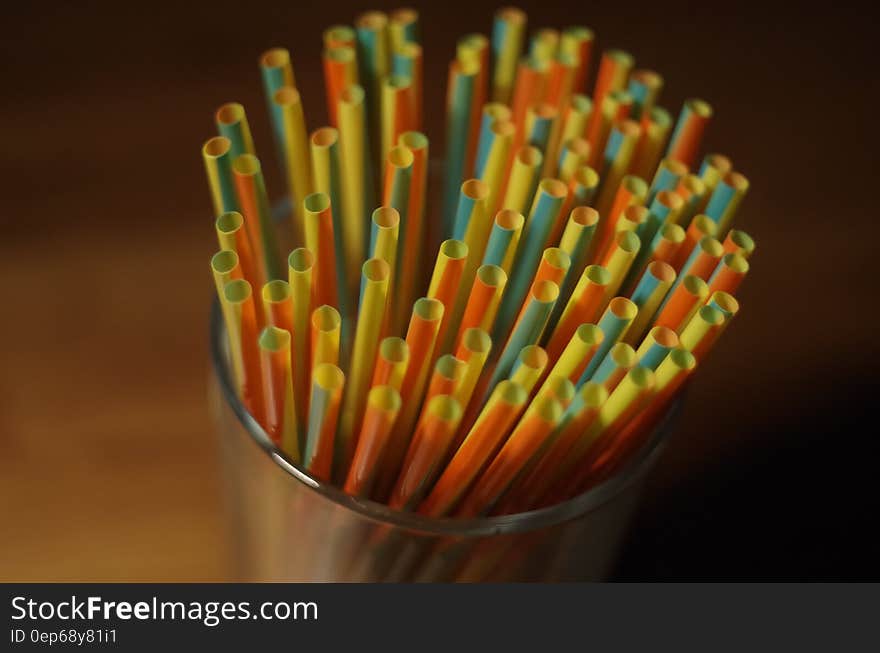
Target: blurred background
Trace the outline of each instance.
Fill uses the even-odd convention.
[[[213,133],[213,110],[232,99],[245,104],[273,197],[284,189],[274,161],[256,59],[272,45],[290,48],[310,130],[326,124],[320,58],[322,29],[369,9],[399,6],[335,1],[302,6],[289,2],[140,4],[136,2],[18,3],[4,8],[2,51],[5,81],[0,120],[3,197],[0,275],[7,298],[0,321],[0,580],[224,580],[229,572],[215,440],[207,407],[207,319],[213,288],[208,262],[216,246],[199,146]],[[871,436],[877,355],[873,176],[877,82],[869,22],[858,15],[765,2],[751,9],[741,3],[557,3],[522,2],[532,28],[586,24],[597,33],[597,49],[621,47],[666,78],[661,102],[676,116],[685,97],[703,96],[716,110],[705,145],[728,155],[753,184],[736,221],[758,240],[750,275],[739,294],[743,309],[695,380],[680,424],[649,484],[615,577],[622,580],[689,579],[880,579],[872,527],[878,513],[876,434]],[[457,35],[489,31],[496,2],[409,3],[421,12],[425,53],[427,131],[435,144],[442,143],[446,72]]]

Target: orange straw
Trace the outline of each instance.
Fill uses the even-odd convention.
[[[370,495],[375,481],[380,461],[389,440],[401,406],[401,399],[397,390],[389,386],[380,385],[372,388],[369,392],[364,416],[354,455],[349,469],[344,487],[346,493],[354,496],[363,497]]]

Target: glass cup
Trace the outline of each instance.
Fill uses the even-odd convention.
[[[635,506],[644,476],[659,457],[678,408],[676,403],[634,457],[608,480],[565,502],[530,512],[474,519],[431,518],[395,510],[376,502],[349,496],[336,487],[309,476],[279,451],[259,424],[254,421],[236,395],[228,362],[225,329],[217,301],[211,311],[210,338],[213,371],[209,393],[218,433],[235,559],[235,575],[239,580],[353,582],[583,581],[604,579],[610,572]]]

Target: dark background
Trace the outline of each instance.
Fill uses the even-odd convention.
[[[4,78],[0,117],[3,206],[0,215],[0,278],[2,282],[0,392],[0,580],[214,580],[228,577],[214,439],[206,404],[208,304],[213,291],[207,260],[216,247],[199,147],[213,132],[213,109],[229,99],[245,103],[259,152],[265,153],[269,192],[280,193],[256,61],[261,51],[278,44],[290,48],[310,130],[326,123],[320,67],[321,30],[369,8],[394,8],[380,3],[100,3],[40,3],[4,8],[2,47]],[[622,579],[863,579],[880,577],[872,530],[877,514],[875,421],[877,276],[869,258],[876,241],[875,123],[877,80],[871,20],[853,10],[814,10],[789,3],[527,2],[530,28],[586,23],[597,32],[597,50],[620,46],[666,78],[661,103],[676,115],[684,98],[697,95],[711,101],[716,113],[705,144],[728,155],[753,184],[736,222],[758,241],[751,274],[740,293],[742,312],[699,374],[679,427],[650,483],[616,577]],[[490,30],[494,2],[419,3],[424,34],[427,132],[440,149],[447,66],[458,34]]]

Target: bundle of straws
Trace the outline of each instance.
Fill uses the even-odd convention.
[[[526,511],[563,501],[606,479],[640,448],[739,309],[734,294],[748,271],[754,241],[730,225],[749,184],[724,155],[698,156],[713,109],[702,99],[687,100],[675,122],[657,102],[664,79],[653,70],[635,70],[633,57],[620,49],[602,52],[591,98],[586,95],[594,36],[588,28],[541,29],[526,43],[526,15],[516,8],[498,10],[490,38],[476,33],[459,39],[449,70],[442,188],[429,166],[429,139],[421,130],[423,77],[418,15],[414,10],[363,13],[352,26],[334,26],[323,33],[323,69],[329,125],[309,133],[288,50],[272,48],[258,60],[275,141],[292,202],[291,219],[276,224],[243,106],[227,103],[215,113],[219,135],[205,142],[202,153],[213,200],[220,250],[210,261],[227,331],[230,365],[243,404],[287,457],[316,478],[342,486],[347,493],[429,516],[470,517]],[[295,245],[284,266],[278,242],[287,235]]]

